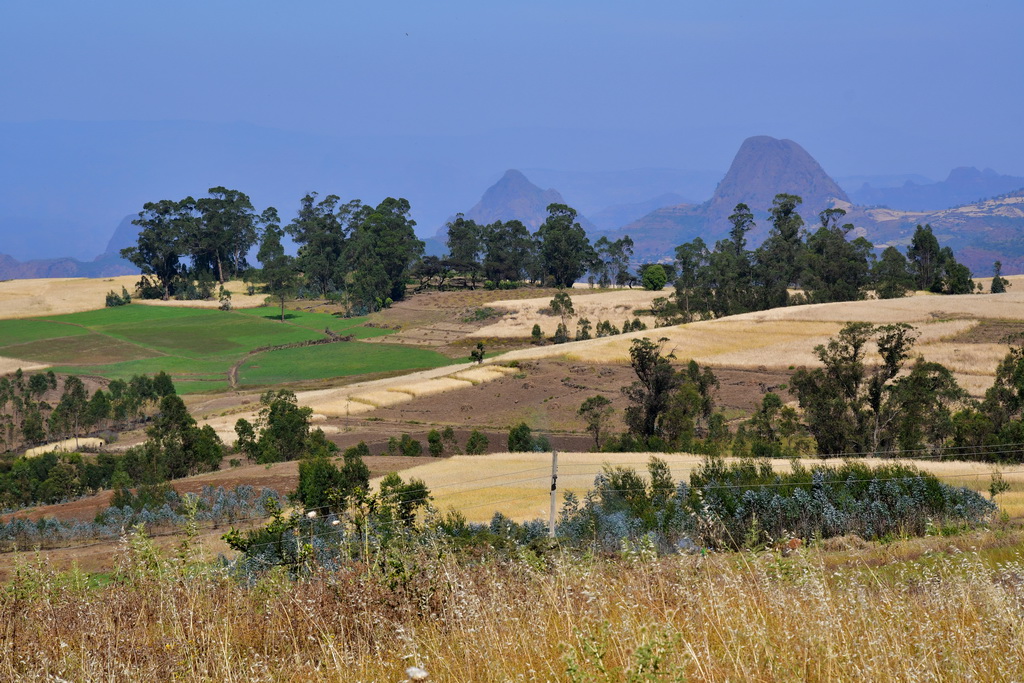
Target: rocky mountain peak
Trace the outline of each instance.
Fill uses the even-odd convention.
[[[722,228],[721,221],[726,220],[738,203],[745,202],[757,215],[768,211],[777,193],[797,194],[804,200],[799,212],[811,223],[818,212],[831,206],[835,200],[849,202],[849,197],[808,152],[794,141],[766,136],[755,136],[745,140],[740,147],[726,175],[720,183],[706,209],[706,214],[713,232]]]

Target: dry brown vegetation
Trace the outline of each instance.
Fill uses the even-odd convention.
[[[316,570],[297,582],[273,572],[251,587],[192,560],[192,549],[159,553],[147,539],[130,539],[122,549],[113,582],[92,588],[84,574],[56,574],[43,563],[23,567],[0,594],[0,677],[6,680],[400,681],[410,665],[424,669],[434,681],[849,680],[1013,680],[1024,667],[1024,611],[1020,532],[990,531],[949,538],[914,539],[881,546],[837,538],[825,548],[697,556],[590,558],[552,552],[543,557],[463,559],[432,546],[389,553],[379,565],[351,564],[332,572]]]

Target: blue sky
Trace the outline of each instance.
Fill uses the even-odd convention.
[[[806,147],[834,174],[917,172],[941,178],[955,165],[975,165],[1024,176],[1024,86],[1024,2],[1009,0],[990,2],[660,2],[612,3],[592,1],[291,3],[226,0],[162,3],[96,1],[92,2],[6,2],[0,12],[0,121],[77,120],[180,120],[246,123],[317,134],[420,135],[494,134],[509,129],[585,130],[611,135],[658,134],[665,143],[658,149],[609,157],[606,167],[671,165],[682,168],[725,168],[742,138],[759,133],[793,138]]]
[[[265,2],[261,0],[34,2],[5,0],[0,8],[0,251],[20,259],[65,255],[88,258],[102,252],[116,225],[148,201],[203,194],[208,187],[224,185],[248,192],[258,206],[276,205],[287,220],[310,189],[376,203],[388,195],[408,197],[421,235],[433,235],[455,212],[467,210],[507,168],[519,168],[545,187],[561,182],[566,200],[588,213],[603,208],[602,200],[639,202],[670,191],[696,202],[708,198],[744,139],[755,134],[797,140],[834,178],[914,174],[941,181],[956,166],[975,166],[1024,177],[1024,1],[1000,0],[972,4],[939,0],[832,2],[603,2],[592,0],[489,2]],[[651,179],[626,188],[587,180],[608,173]]]

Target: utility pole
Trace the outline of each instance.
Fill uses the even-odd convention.
[[[557,465],[558,459],[557,450],[552,450],[552,474],[550,494],[549,529],[549,537],[555,538],[555,520],[557,493]]]

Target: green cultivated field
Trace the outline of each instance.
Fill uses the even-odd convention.
[[[250,309],[226,312],[217,310],[130,305],[121,307],[43,318],[0,321],[0,355],[53,364],[55,371],[120,378],[163,370],[171,374],[182,393],[223,390],[229,387],[229,369],[240,363],[238,382],[248,386],[376,372],[434,367],[452,362],[439,353],[402,346],[348,342],[251,354],[258,348],[324,339],[326,328],[339,335],[353,335],[356,340],[390,334],[390,330],[364,327],[365,318],[339,319],[327,314],[288,311],[282,324],[275,309]]]

